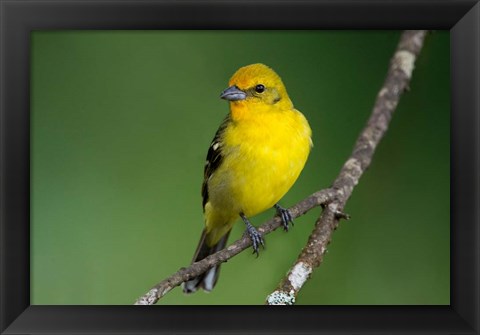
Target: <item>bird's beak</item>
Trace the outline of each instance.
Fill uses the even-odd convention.
[[[223,99],[230,101],[235,101],[244,100],[246,97],[246,93],[238,88],[237,86],[231,86],[225,90],[221,93],[220,98]]]

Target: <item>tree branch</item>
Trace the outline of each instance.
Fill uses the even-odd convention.
[[[375,149],[386,130],[394,110],[402,93],[408,86],[415,60],[421,49],[426,31],[405,31],[402,36],[383,87],[380,91],[372,114],[365,128],[358,139],[351,156],[343,166],[338,177],[333,183],[333,187],[316,192],[289,209],[292,218],[297,218],[317,206],[325,205],[325,209],[318,220],[306,246],[298,258],[294,266],[280,284],[275,292],[268,296],[267,303],[272,304],[293,304],[297,294],[311,273],[321,262],[332,233],[338,224],[338,219],[344,217],[341,211],[352,192],[360,177],[369,165]],[[251,241],[248,237],[244,236],[226,248],[208,257],[185,268],[181,268],[175,273],[157,284],[135,302],[136,305],[152,305],[174,288],[184,282],[203,273],[212,267],[226,261],[251,246]],[[268,234],[282,226],[280,218],[276,217],[258,226],[258,231],[263,235]]]
[[[168,292],[177,286],[186,281],[203,273],[212,267],[227,261],[231,258],[249,247],[252,243],[249,237],[245,236],[236,241],[226,248],[199,261],[190,265],[189,267],[180,269],[175,273],[157,284],[135,302],[135,305],[153,305]],[[296,218],[304,214],[313,208],[328,203],[337,197],[338,192],[331,188],[316,192],[307,198],[298,203],[289,209],[292,218]],[[264,236],[272,232],[282,225],[280,217],[275,217],[256,228]]]
[[[378,94],[370,119],[358,138],[351,155],[342,168],[333,185],[333,189],[338,191],[337,197],[328,204],[316,222],[314,229],[307,242],[294,264],[287,274],[282,280],[275,291],[267,297],[266,304],[273,305],[291,305],[295,303],[296,296],[305,283],[310,277],[314,269],[320,265],[331,239],[333,232],[336,228],[342,215],[342,211],[354,188],[358,183],[360,178],[369,166],[376,148],[386,131],[395,109],[403,92],[408,89],[415,61],[422,48],[427,31],[421,30],[408,30],[403,32],[392,60],[384,83]]]

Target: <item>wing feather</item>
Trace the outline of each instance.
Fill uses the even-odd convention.
[[[223,134],[225,130],[231,121],[230,117],[228,115],[223,121],[216,133],[212,141],[208,151],[204,171],[204,178],[201,191],[203,200],[202,205],[204,209],[209,199],[208,188],[208,182],[211,177],[215,171],[219,168],[223,160],[222,151],[222,142]]]

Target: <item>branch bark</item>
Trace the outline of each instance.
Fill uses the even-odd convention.
[[[176,273],[158,283],[136,301],[134,305],[152,305],[174,288],[184,282],[203,273],[212,267],[227,261],[231,258],[249,247],[252,243],[249,237],[245,236],[236,241],[226,248],[198,262],[192,264],[188,267],[179,269]],[[316,192],[289,209],[291,215],[293,219],[298,217],[304,214],[313,208],[328,203],[337,197],[338,191],[331,188]],[[279,217],[275,217],[256,228],[264,236],[274,231],[282,225],[281,221]]]
[[[298,293],[305,283],[310,277],[314,269],[321,264],[334,230],[338,225],[342,211],[354,188],[358,183],[360,178],[369,166],[373,157],[374,151],[387,130],[390,121],[403,92],[408,89],[415,61],[421,50],[427,32],[423,30],[408,30],[403,32],[394,55],[391,60],[389,69],[384,83],[378,94],[372,113],[365,127],[359,136],[354,147],[352,154],[343,166],[333,185],[333,189],[337,191],[337,197],[328,204],[318,219],[306,245],[287,274],[281,281],[276,290],[267,297],[266,304],[273,305],[293,305]]]
[[[340,218],[345,218],[342,210],[364,171],[368,168],[373,156],[374,151],[387,129],[390,120],[402,93],[408,86],[412,73],[415,60],[423,45],[426,31],[404,31],[392,61],[384,84],[378,95],[372,114],[366,126],[357,140],[352,154],[342,168],[332,187],[316,192],[289,209],[292,218],[296,218],[304,214],[313,208],[324,204],[325,209],[317,221],[306,245],[292,268],[273,293],[268,296],[266,304],[293,304],[299,291],[311,274],[314,268],[320,265],[332,234],[337,225]],[[166,294],[174,288],[184,282],[203,273],[212,267],[228,260],[249,247],[251,243],[250,239],[244,236],[226,248],[188,267],[179,269],[176,273],[158,283],[136,301],[134,305],[153,305]],[[271,233],[282,225],[280,218],[276,217],[258,226],[258,231],[263,235]]]

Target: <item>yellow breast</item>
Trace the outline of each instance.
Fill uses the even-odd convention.
[[[225,131],[223,140],[224,146],[222,167],[212,177],[209,187],[216,194],[211,200],[213,206],[234,213],[242,212],[247,216],[253,216],[271,207],[280,200],[295,182],[304,166],[310,151],[311,143],[311,130],[304,116],[296,109],[263,112],[257,110],[254,115],[248,112],[249,117],[245,117],[245,111],[238,109],[236,114],[232,108],[232,125]]]

